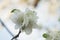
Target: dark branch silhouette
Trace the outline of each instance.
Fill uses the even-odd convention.
[[[0,21],[2,25],[8,32],[13,38],[15,36],[11,33],[13,32],[10,32],[10,31],[1,19],[0,20]],[[16,38],[15,40],[17,40]]]
[[[12,40],[17,38],[18,36],[19,38],[19,34],[21,33],[21,30],[19,30],[19,33],[10,40]]]

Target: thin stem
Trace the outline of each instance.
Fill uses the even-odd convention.
[[[1,19],[0,20],[1,23],[11,36],[14,37],[13,33],[9,30]],[[15,40],[17,40],[16,38]]]
[[[19,34],[21,33],[21,30],[19,30],[19,33],[10,40],[12,40],[17,38],[18,36],[19,38]]]
[[[38,7],[37,6],[40,0],[35,0],[34,5],[34,7]]]

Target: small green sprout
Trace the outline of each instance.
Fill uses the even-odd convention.
[[[11,12],[11,13],[16,12],[20,12],[20,10],[18,9],[13,9]]]
[[[18,9],[14,9],[10,12],[12,13],[16,10]]]
[[[48,38],[50,36],[48,34],[44,33],[43,36],[44,38]]]

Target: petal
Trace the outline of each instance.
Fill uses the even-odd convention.
[[[19,25],[15,25],[15,29],[19,29]]]
[[[15,29],[19,29],[23,27],[22,26],[18,24],[16,26],[15,24]]]
[[[23,13],[21,11],[17,10],[15,10],[14,14],[11,15],[10,19],[15,23],[17,23],[18,18],[23,16]]]
[[[15,23],[17,22],[17,17],[18,19],[17,15],[11,15],[10,19]]]
[[[25,27],[25,33],[29,35],[30,34],[32,33],[32,27]]]
[[[24,18],[24,22],[25,26],[27,26],[29,22],[29,18],[25,16]]]
[[[38,25],[35,23],[34,22],[32,28],[37,28]]]

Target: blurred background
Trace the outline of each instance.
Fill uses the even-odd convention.
[[[21,9],[19,10],[24,11],[28,8],[36,11],[37,13],[37,15],[39,18],[37,22],[37,23],[41,24],[42,27],[43,25],[43,29],[41,30],[37,29],[33,29],[33,31],[30,35],[26,35],[24,32],[20,34],[20,37],[19,35],[18,40],[45,40],[42,36],[42,34],[46,32],[45,28],[53,29],[58,30],[56,29],[60,29],[60,20],[59,22],[60,14],[60,1],[55,0],[51,1],[53,0],[0,0],[0,18],[6,26],[7,27],[9,31],[11,31],[12,34],[15,35],[18,33],[18,30],[15,30],[14,26],[16,25],[11,21],[9,17],[11,16],[11,13],[10,13],[12,9]],[[11,40],[12,36],[10,34],[2,24],[0,21],[0,40]]]

